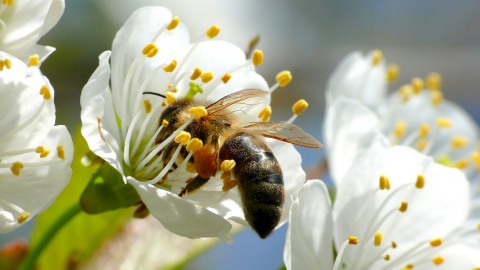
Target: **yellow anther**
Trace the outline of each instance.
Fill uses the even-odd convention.
[[[171,21],[166,27],[167,30],[172,30],[176,28],[178,27],[176,26],[178,26],[180,22],[180,18],[178,16],[174,16]]]
[[[3,4],[7,4],[9,6],[13,6],[14,4],[14,0],[3,0],[3,2],[2,0]]]
[[[227,73],[223,75],[221,79],[222,80],[224,84],[229,83],[227,82],[231,79],[232,75],[228,73]]]
[[[50,152],[49,150],[42,146],[40,146],[36,148],[36,153],[39,153],[41,158],[44,158],[48,156]]]
[[[299,99],[292,107],[292,111],[295,115],[299,115],[308,108],[309,104],[303,99]]]
[[[229,172],[229,171],[233,170],[234,166],[235,168],[236,162],[233,160],[224,160],[221,164],[221,170],[225,172]]]
[[[145,109],[145,111],[147,114],[151,112],[152,108],[152,106],[151,102],[147,99],[145,99],[142,104],[144,109]]]
[[[432,90],[431,93],[431,101],[433,106],[437,106],[441,104],[443,100],[443,93],[441,91],[437,90]]]
[[[406,201],[402,201],[400,206],[398,210],[403,213],[404,212],[406,212],[408,208],[408,203]]]
[[[163,101],[161,104],[161,106],[165,107],[167,104],[167,102]]]
[[[377,232],[374,237],[374,246],[380,246],[383,239],[383,234],[381,232]]]
[[[195,68],[191,76],[190,77],[191,80],[195,80],[202,74],[202,70],[201,69],[197,67],[198,68]]]
[[[467,137],[459,135],[452,137],[450,143],[451,143],[451,147],[455,149],[460,149],[466,146],[469,142]]]
[[[259,50],[255,50],[253,54],[252,61],[253,65],[258,66],[262,64],[263,62],[263,51]]]
[[[437,247],[441,245],[442,245],[443,241],[442,238],[437,238],[435,239],[434,239],[429,242],[432,247]]]
[[[350,236],[348,239],[348,243],[351,245],[357,245],[359,243],[359,239],[358,238],[354,236]]]
[[[387,177],[383,175],[381,175],[379,179],[379,186],[380,190],[389,190],[391,187],[390,182],[388,178],[389,177]]]
[[[417,141],[416,148],[417,146],[417,150],[421,151],[425,150],[428,144],[428,142],[425,138],[421,138]]]
[[[211,39],[215,37],[219,34],[220,30],[220,27],[218,25],[214,25],[210,27],[206,32],[206,36]]]
[[[57,145],[57,155],[60,159],[65,160],[65,152],[64,147],[63,145],[59,145],[58,147]]]
[[[374,50],[372,53],[372,66],[378,66],[380,64],[383,59],[383,54],[381,50]]]
[[[197,173],[195,164],[191,162],[189,162],[186,166],[186,171],[192,173]]]
[[[419,128],[419,136],[420,138],[424,138],[428,136],[430,131],[430,125],[427,123],[422,123]]]
[[[417,178],[415,186],[418,189],[423,189],[425,185],[425,177],[422,175],[418,175]]]
[[[173,88],[172,92],[175,93],[179,92],[177,91],[179,90],[175,87],[176,88]]]
[[[460,170],[463,169],[467,168],[469,166],[469,162],[465,159],[461,159],[457,161],[456,161],[454,165],[454,167],[460,169]]]
[[[387,253],[384,257],[385,262],[386,261],[389,261],[390,259],[390,255],[388,254]]]
[[[11,170],[14,175],[18,176],[20,173],[21,169],[25,168],[24,167],[23,163],[19,162],[14,162],[11,167]]]
[[[165,119],[162,120],[162,125],[163,127],[167,127],[169,124],[169,122]]]
[[[268,122],[270,119],[270,115],[271,117],[272,111],[271,106],[267,106],[258,114],[258,118],[262,119],[263,122]]]
[[[30,217],[30,213],[25,211],[26,212],[21,213],[17,218],[17,220],[19,224],[23,223]]]
[[[409,270],[413,269],[414,265],[413,264],[409,264],[405,266],[406,267],[401,270]]]
[[[38,54],[34,54],[30,56],[29,57],[29,61],[28,65],[29,67],[34,66],[39,66],[40,64],[40,59]]]
[[[413,87],[410,85],[403,85],[398,91],[398,92],[401,97],[402,102],[406,103],[407,102],[408,102],[413,92]]]
[[[158,52],[159,50],[158,46],[153,43],[149,43],[143,48],[142,53],[146,56],[150,58],[154,57]]]
[[[444,262],[444,258],[442,256],[438,256],[434,258],[433,257],[432,261],[435,265],[439,265],[443,263]]]
[[[172,104],[176,102],[176,97],[174,93],[169,91],[168,90],[165,94],[166,99],[166,103],[168,104]]]
[[[285,70],[280,72],[276,75],[276,80],[280,87],[284,87],[290,83],[292,79],[291,71]]]
[[[397,246],[396,242],[392,241],[391,244],[391,245],[393,249],[397,248]]]
[[[163,70],[166,72],[173,72],[177,65],[177,61],[175,59],[173,60],[168,64],[163,67]]]
[[[447,118],[440,117],[436,119],[436,123],[438,127],[443,128],[449,128],[453,125],[452,124],[451,120]]]
[[[47,85],[43,85],[40,90],[40,94],[44,97],[45,100],[50,100],[51,98],[51,94],[50,90]]]
[[[407,130],[407,125],[406,121],[402,120],[398,120],[395,125],[393,133],[396,138],[398,139],[402,138],[405,134]]]
[[[480,223],[478,224],[477,225],[477,231],[480,232]]]
[[[198,106],[196,107],[192,107],[189,109],[189,113],[192,114],[195,118],[195,120],[199,120],[203,117],[207,115],[208,115],[208,113],[204,106]]]
[[[387,68],[387,70],[386,77],[389,82],[393,82],[397,80],[400,71],[398,66],[395,64],[390,64]]]
[[[185,131],[181,131],[175,138],[174,140],[176,143],[180,143],[184,145],[188,144],[191,138],[191,134],[190,133]]]
[[[12,65],[12,63],[10,59],[8,58],[7,57],[4,61],[4,64],[7,69],[10,69]]]
[[[480,168],[480,153],[476,151],[475,151],[470,154],[470,156],[471,160],[476,167],[479,168]]]
[[[214,77],[212,72],[205,72],[200,75],[200,77],[203,83],[207,83],[211,81]]]
[[[424,82],[421,78],[415,77],[417,78],[413,78],[411,83],[412,83],[413,90],[414,94],[418,94],[423,90],[424,86]]]
[[[5,66],[5,65],[3,60],[0,60],[0,71],[3,71]]]
[[[441,90],[442,84],[442,78],[440,74],[436,73],[431,73],[427,76],[426,81],[426,85],[428,89],[433,90]]]
[[[167,89],[169,90],[174,86],[172,85],[174,84],[170,83],[168,84],[167,85]]]
[[[203,146],[203,142],[201,140],[197,138],[192,138],[188,143],[186,147],[186,150],[189,152],[194,153],[199,150]]]

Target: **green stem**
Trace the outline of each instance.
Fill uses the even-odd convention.
[[[34,246],[32,250],[30,250],[27,256],[20,266],[19,270],[30,270],[34,269],[34,266],[38,258],[51,241],[60,230],[64,226],[75,216],[82,211],[82,210],[79,204],[75,204],[62,214],[58,219],[48,230],[43,236],[40,240],[36,246]]]

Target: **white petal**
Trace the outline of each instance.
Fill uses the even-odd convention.
[[[328,108],[324,127],[325,134],[326,146],[328,153],[328,158],[331,176],[338,187],[343,177],[347,171],[352,165],[357,155],[363,152],[369,146],[369,142],[378,132],[379,119],[373,112],[356,100],[340,97]]]
[[[480,247],[477,245],[472,245],[458,244],[445,250],[439,251],[437,256],[441,256],[444,258],[444,262],[440,265],[436,265],[431,262],[426,263],[424,266],[418,269],[425,270],[439,270],[462,269],[477,269],[480,265]]]
[[[332,248],[333,234],[332,236],[333,226],[331,212],[331,203],[327,188],[321,180],[311,180],[306,182],[300,191],[291,208],[289,220],[289,225],[284,253],[284,260],[287,269],[314,269],[327,270],[332,269],[333,263],[333,252]]]
[[[141,197],[143,201],[153,216],[160,221],[165,228],[176,234],[190,238],[211,237],[216,237],[229,242],[229,235],[232,225],[220,216],[213,213],[206,208],[192,203],[182,198],[177,195],[165,190],[157,188],[151,185],[142,183],[128,176],[129,183],[133,185]]]
[[[71,173],[70,165],[73,155],[73,146],[71,138],[65,126],[55,126],[51,130],[44,141],[39,143],[52,152],[45,158],[40,158],[38,154],[34,153],[20,156],[11,157],[2,161],[19,161],[27,163],[45,163],[45,165],[38,166],[31,166],[27,165],[21,170],[20,175],[15,176],[11,173],[9,168],[1,169],[0,194],[1,200],[17,206],[30,213],[30,217],[34,216],[47,208],[65,187],[70,179]],[[62,160],[57,157],[56,148],[60,145],[64,147],[65,159]],[[3,204],[3,210],[8,211],[15,217],[20,214],[11,209],[7,209],[4,203],[0,202],[0,208]],[[0,224],[0,227],[8,226],[8,228],[2,228],[3,231],[10,230],[20,225],[11,226],[8,224]]]
[[[123,156],[119,148],[121,138],[120,137],[112,102],[109,88],[110,68],[108,63],[110,52],[108,51],[99,56],[100,61],[99,66],[84,87],[80,98],[82,110],[81,112],[82,128],[82,134],[86,140],[91,151],[101,157],[120,172],[122,172],[122,166],[121,159]],[[99,130],[99,119],[101,122],[101,133]]]

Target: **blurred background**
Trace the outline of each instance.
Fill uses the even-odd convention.
[[[110,49],[115,33],[134,10],[144,5],[162,5],[167,7],[188,26],[192,37],[200,35],[213,24],[221,25],[222,30],[218,38],[232,42],[243,48],[247,48],[249,41],[260,34],[259,49],[263,49],[265,56],[264,64],[257,69],[272,85],[276,73],[284,69],[290,69],[294,78],[289,86],[275,92],[272,102],[274,120],[286,120],[291,116],[290,107],[298,98],[305,98],[310,104],[310,108],[295,122],[320,140],[324,105],[324,89],[328,77],[342,57],[353,50],[368,51],[374,49],[381,49],[388,61],[399,65],[401,69],[399,80],[391,86],[392,90],[416,76],[423,77],[433,70],[443,75],[445,97],[463,105],[477,120],[480,115],[479,97],[480,81],[480,1],[425,0],[421,1],[399,1],[387,0],[379,1],[275,0],[262,1],[248,0],[229,1],[215,0],[135,0],[66,0],[66,11],[59,24],[42,39],[40,43],[56,47],[57,51],[42,65],[43,72],[50,80],[55,89],[55,100],[57,111],[57,124],[66,124],[73,135],[80,122],[80,111],[79,98],[82,88],[98,64],[98,55],[105,50]],[[261,240],[249,230],[242,232],[236,236],[232,245],[221,244],[189,263],[186,269],[277,269],[282,265],[282,255],[286,229],[285,225],[266,240]],[[306,169],[322,161],[323,151],[302,148],[303,163]],[[28,226],[24,226],[20,231],[2,237],[2,242],[28,235]]]

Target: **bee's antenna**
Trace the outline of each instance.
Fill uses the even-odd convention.
[[[162,94],[154,92],[150,92],[146,91],[148,92],[144,92],[141,94],[149,94],[159,96],[163,98],[166,98],[166,96]]]

